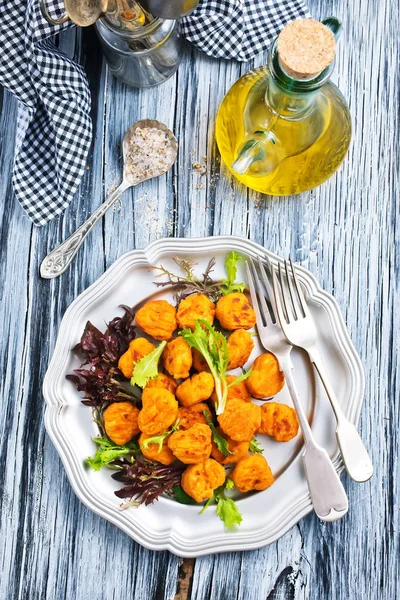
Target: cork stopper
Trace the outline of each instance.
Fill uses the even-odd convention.
[[[311,79],[317,75],[331,64],[335,56],[336,49],[334,36],[330,29],[320,22],[312,19],[298,19],[287,24],[281,32],[278,38],[278,53],[280,64],[287,74],[296,79]]]

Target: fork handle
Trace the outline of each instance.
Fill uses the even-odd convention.
[[[317,444],[300,401],[295,382],[291,368],[284,367],[284,371],[286,382],[296,410],[304,437],[305,449],[302,457],[311,498],[315,512],[320,519],[326,521],[333,521],[339,519],[347,513],[348,509],[348,502],[345,490],[327,452]]]
[[[318,351],[314,348],[308,352],[311,359],[322,382],[335,414],[337,422],[336,436],[344,464],[348,474],[355,482],[364,482],[370,479],[373,473],[373,467],[371,459],[365,446],[356,428],[345,416],[339,404],[322,363],[322,360]]]

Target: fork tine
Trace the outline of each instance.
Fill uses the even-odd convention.
[[[257,325],[260,324],[260,327],[263,323],[263,321],[259,306],[257,299],[255,287],[252,273],[251,273],[248,261],[246,261],[246,270],[252,302],[253,307],[256,313]]]
[[[267,292],[268,298],[271,305],[272,313],[271,315],[272,319],[276,321],[277,318],[276,313],[274,294],[270,281],[268,277],[267,270],[268,269],[270,275],[272,275],[272,266],[267,256],[266,258],[265,256],[266,264],[263,263],[260,256],[258,256],[258,261],[260,273]]]
[[[283,309],[284,300],[282,294],[282,288],[280,283],[278,283],[278,278],[275,269],[272,269],[272,281],[275,303],[278,318],[282,328],[284,324],[288,322],[285,313]],[[280,269],[280,263],[279,266]]]
[[[298,298],[305,317],[309,315],[309,312],[301,286],[297,276],[295,268],[290,258],[289,261],[292,273],[296,291],[297,292],[297,296]]]
[[[272,317],[270,313],[270,310],[265,299],[265,292],[262,287],[261,282],[259,277],[253,260],[250,258],[250,262],[257,290],[260,303],[264,312],[263,312],[265,319],[264,319],[267,326],[273,323]]]
[[[292,278],[289,273],[288,263],[286,259],[284,262],[286,277],[287,284],[291,300],[295,320],[299,319],[300,317],[300,313],[299,306],[297,300],[297,296],[295,292],[292,280]]]
[[[294,317],[293,311],[293,307],[290,296],[288,290],[288,286],[286,278],[283,272],[281,263],[279,263],[278,267],[281,289],[283,303],[283,307],[286,313],[286,319],[289,324],[292,321]]]

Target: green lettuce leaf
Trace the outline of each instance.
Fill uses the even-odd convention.
[[[159,434],[148,438],[142,442],[142,445],[146,450],[150,444],[157,444],[158,446],[158,452],[161,452],[162,447],[164,439],[167,437],[172,433],[178,429],[179,425],[179,419],[171,428]]]
[[[261,446],[259,440],[258,442],[257,438],[253,438],[250,443],[249,448],[250,452],[252,452],[257,454],[261,454],[265,451],[264,450]]]
[[[221,280],[220,290],[223,296],[224,295],[236,292],[243,292],[246,287],[244,283],[235,283],[237,275],[237,269],[236,264],[242,257],[234,251],[232,251],[226,256],[225,266],[227,278]]]
[[[236,379],[229,384],[227,385],[228,389],[240,383],[245,380],[251,375],[252,371],[252,369],[249,369],[249,371],[245,372]]]
[[[202,355],[206,361],[214,378],[215,388],[215,392],[217,397],[216,414],[219,415],[224,411],[227,397],[227,393],[226,372],[229,360],[228,354],[227,341],[224,335],[218,331],[204,319],[198,319],[193,333],[190,329],[183,329],[179,334],[188,344],[192,348],[197,349]]]
[[[236,504],[233,499],[222,496],[217,499],[217,514],[221,519],[224,523],[225,527],[229,528],[235,525],[240,525],[243,519],[241,514]]]
[[[132,386],[137,385],[143,389],[148,382],[148,381],[157,377],[158,373],[158,363],[162,353],[166,345],[166,341],[162,341],[159,346],[135,364],[133,374],[130,382]]]
[[[241,514],[234,500],[225,495],[225,490],[229,490],[233,489],[234,485],[233,481],[227,477],[224,485],[216,489],[212,498],[207,501],[200,513],[201,515],[213,501],[217,504],[217,514],[224,523],[227,528],[233,527],[235,525],[240,525],[243,519]]]
[[[85,462],[95,471],[99,471],[102,467],[119,458],[131,455],[139,451],[138,445],[134,441],[122,446],[117,445],[107,438],[105,437],[92,438],[93,441],[98,447],[93,457],[88,457]]]

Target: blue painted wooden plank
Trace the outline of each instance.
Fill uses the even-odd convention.
[[[0,414],[0,566],[0,598],[109,599],[133,594],[137,599],[172,600],[215,598],[249,600],[305,599],[394,598],[399,594],[399,368],[398,342],[399,248],[398,114],[399,96],[398,65],[399,1],[375,3],[310,0],[311,11],[318,19],[333,13],[344,19],[344,31],[339,47],[335,78],[349,100],[355,132],[349,155],[338,175],[316,190],[295,198],[271,199],[254,194],[235,184],[220,161],[214,140],[214,117],[224,93],[243,71],[266,60],[262,55],[247,65],[213,60],[189,49],[176,76],[158,89],[134,91],[108,77],[93,32],[70,32],[59,42],[68,53],[83,61],[88,72],[93,100],[94,141],[84,181],[68,211],[45,228],[34,229],[12,197],[10,181],[16,106],[9,94],[4,94],[0,126],[0,290],[0,322],[3,333],[0,355],[2,372]],[[54,448],[44,432],[41,384],[63,313],[72,300],[125,251],[166,235],[198,236],[231,232],[248,237],[283,255],[290,255],[315,273],[327,290],[335,293],[366,369],[367,389],[360,425],[363,436],[369,443],[377,473],[370,483],[359,486],[343,478],[352,505],[349,515],[339,523],[326,526],[310,515],[272,546],[252,552],[211,556],[184,562],[166,552],[156,554],[146,550],[86,509],[73,494]],[[120,182],[121,173],[119,144],[126,128],[137,118],[156,117],[172,126],[180,141],[179,165],[167,178],[127,192],[120,205],[90,234],[68,274],[52,282],[39,280],[38,267],[45,254],[75,229],[102,201],[106,193]],[[191,166],[202,161],[207,156],[204,176]]]

